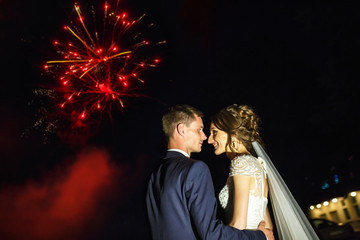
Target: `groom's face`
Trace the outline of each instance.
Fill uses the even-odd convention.
[[[188,126],[184,125],[185,137],[185,145],[188,151],[188,153],[196,152],[200,152],[203,142],[207,138],[203,131],[204,128],[202,119],[196,115],[195,116],[195,120],[192,121]]]

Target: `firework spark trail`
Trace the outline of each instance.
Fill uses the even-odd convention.
[[[59,79],[62,84],[61,91],[64,91],[64,98],[59,107],[64,108],[71,104],[73,107],[67,107],[77,112],[79,119],[84,119],[96,110],[101,112],[115,102],[119,107],[124,107],[124,97],[138,96],[130,92],[145,81],[139,76],[144,69],[156,67],[160,60],[153,57],[149,57],[143,53],[144,49],[154,45],[165,44],[165,40],[152,44],[143,38],[143,33],[138,30],[141,20],[145,17],[145,13],[135,20],[130,20],[125,12],[119,14],[118,9],[119,1],[117,1],[115,9],[112,11],[109,4],[105,1],[104,8],[104,16],[102,30],[103,34],[99,35],[97,30],[100,25],[94,19],[92,28],[89,28],[80,8],[79,4],[75,3],[74,7],[78,18],[73,27],[65,26],[64,28],[75,42],[70,42],[66,44],[59,41],[53,41],[63,59],[51,60],[47,61],[45,69],[53,74]],[[152,23],[147,26],[146,31],[154,25]],[[96,11],[92,11],[93,19]]]

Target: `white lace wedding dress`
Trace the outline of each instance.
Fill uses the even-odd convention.
[[[246,229],[257,229],[259,222],[264,219],[268,200],[265,193],[265,184],[268,180],[269,193],[271,200],[275,223],[277,230],[279,240],[319,240],[314,230],[303,212],[292,195],[290,191],[261,145],[254,141],[252,144],[256,153],[259,158],[249,155],[236,156],[231,162],[229,177],[226,184],[219,194],[220,205],[225,209],[226,220],[228,224],[232,220],[233,210],[233,201],[234,189],[233,176],[239,174],[249,176],[253,178],[255,183],[253,187],[250,189]]]
[[[249,155],[243,155],[235,157],[231,162],[229,176],[226,183],[226,184],[220,192],[219,195],[219,200],[221,205],[225,210],[226,221],[228,224],[231,220],[233,215],[233,199],[234,189],[233,176],[238,174],[248,176],[253,178],[255,183],[253,188],[249,191],[249,199],[247,217],[247,224],[246,229],[257,229],[258,226],[261,220],[264,220],[268,200],[265,196],[265,190],[266,172],[265,172],[262,159]]]

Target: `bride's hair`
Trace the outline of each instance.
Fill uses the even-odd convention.
[[[228,136],[227,144],[233,152],[235,151],[231,143],[231,138],[234,137],[241,141],[241,142],[252,155],[257,156],[253,148],[252,143],[253,141],[257,141],[264,149],[264,144],[259,132],[260,130],[260,125],[261,121],[252,108],[246,105],[240,105],[234,104],[229,106],[222,109],[211,118],[212,123],[219,129],[226,132]]]

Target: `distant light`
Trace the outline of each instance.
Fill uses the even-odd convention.
[[[322,187],[321,185],[322,190],[328,189],[330,187],[328,183],[326,182],[324,183],[323,183]]]
[[[317,204],[316,207],[316,208],[320,209],[318,208],[321,208],[321,204]]]
[[[314,206],[310,206],[310,209],[313,210],[316,208]]]
[[[358,194],[356,192],[352,192],[351,191],[350,196],[354,197]]]
[[[338,199],[337,198],[333,198],[332,201],[333,203],[337,203],[338,201]]]
[[[326,200],[323,204],[324,206],[328,206],[329,204],[328,200],[327,202]]]

